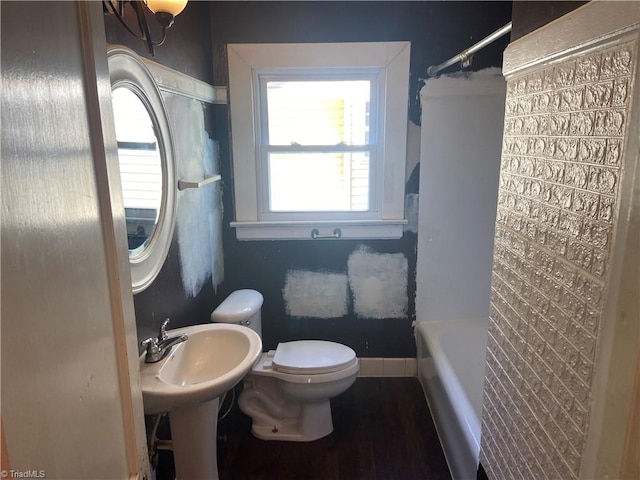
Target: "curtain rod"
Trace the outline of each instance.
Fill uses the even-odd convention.
[[[433,78],[438,72],[456,63],[461,62],[463,66],[468,66],[471,60],[471,56],[477,51],[511,31],[512,27],[512,22],[510,22],[501,28],[462,52],[446,61],[436,66],[432,65],[427,70],[427,74]]]

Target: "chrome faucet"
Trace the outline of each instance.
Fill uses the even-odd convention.
[[[170,319],[166,318],[159,330],[158,340],[161,341],[167,340],[168,336],[166,329],[169,323],[170,323]]]
[[[170,321],[167,317],[160,328],[159,333],[157,338],[148,338],[141,343],[141,346],[145,348],[145,363],[154,363],[160,361],[167,355],[168,355],[174,345],[181,343],[187,340],[188,336],[184,334],[172,337],[169,337],[166,331],[166,328]]]

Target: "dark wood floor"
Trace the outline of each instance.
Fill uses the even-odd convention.
[[[451,479],[419,381],[414,378],[359,378],[348,391],[332,400],[334,432],[325,438],[309,443],[261,441],[250,434],[251,420],[235,407],[229,415],[220,422],[218,429],[220,435],[218,457],[220,480],[388,480],[442,480]],[[159,466],[158,478],[168,478],[166,461]]]

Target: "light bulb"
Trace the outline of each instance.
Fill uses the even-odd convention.
[[[146,4],[149,9],[155,14],[160,13],[168,13],[174,17],[181,13],[185,7],[188,0],[146,0]]]

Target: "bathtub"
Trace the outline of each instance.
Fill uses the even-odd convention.
[[[475,480],[479,461],[482,403],[488,327],[488,319],[418,322],[415,327],[417,353],[418,376],[424,391],[453,480]]]

